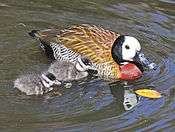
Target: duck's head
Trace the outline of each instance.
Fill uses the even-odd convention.
[[[146,67],[150,69],[154,69],[156,66],[156,64],[148,60],[144,55],[141,49],[141,46],[138,40],[135,38],[131,36],[127,36],[121,35],[115,41],[112,47],[112,56],[115,62],[119,64],[121,66],[128,64],[133,64],[137,66],[142,73],[144,71],[144,67]]]

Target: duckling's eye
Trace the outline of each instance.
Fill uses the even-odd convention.
[[[82,62],[86,65],[91,65],[91,64],[90,60],[86,58],[82,58]]]
[[[56,80],[56,78],[52,73],[48,73],[46,76],[52,81]]]
[[[130,49],[130,48],[127,44],[125,47],[126,49]]]

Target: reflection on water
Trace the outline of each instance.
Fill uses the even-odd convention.
[[[174,112],[175,106],[174,86],[175,76],[175,54],[174,52],[175,48],[174,44],[175,36],[175,12],[174,8],[175,4],[174,0],[163,0],[137,1],[105,0],[101,1],[89,0],[74,0],[76,1],[62,0],[57,1],[49,0],[17,0],[5,0],[0,2],[0,15],[1,17],[0,26],[0,100],[1,109],[0,110],[0,127],[2,131],[4,130],[22,131],[26,130],[31,131],[117,131],[166,131],[173,131],[175,120]],[[43,96],[26,96],[13,88],[13,81],[18,75],[25,74],[29,72],[38,72],[46,69],[50,62],[42,51],[38,47],[38,43],[29,37],[27,32],[33,29],[38,29],[55,28],[62,29],[70,25],[77,24],[84,23],[100,25],[108,29],[124,34],[135,36],[141,41],[143,49],[146,55],[159,65],[158,69],[154,71],[145,72],[143,77],[133,82],[129,82],[127,87],[121,82],[110,84],[101,80],[95,79],[88,79],[81,82],[75,82],[71,88],[60,88],[59,90],[62,94],[62,96],[57,95],[57,93],[49,93]],[[138,88],[152,87],[163,94],[163,98],[155,100],[136,96],[133,91]]]

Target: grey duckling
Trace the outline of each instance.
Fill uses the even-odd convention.
[[[32,74],[23,75],[18,78],[14,81],[14,87],[18,89],[22,92],[26,93],[26,95],[41,95],[50,91],[53,90],[53,85],[58,85],[62,84],[60,82],[56,80],[55,76],[51,74],[45,74],[47,75],[43,74],[45,73],[39,74],[32,73]]]
[[[77,58],[77,62],[75,64],[69,61],[56,61],[49,67],[47,72],[53,74],[56,78],[57,80],[62,81],[68,81],[79,80],[88,76],[89,72],[93,72],[96,70],[91,66],[92,64],[88,59],[84,58],[80,57],[82,58]]]
[[[58,86],[62,84],[61,82],[64,81],[68,81],[79,80],[88,76],[88,70],[89,70],[91,66],[90,65],[91,63],[85,58],[79,58],[75,64],[71,62],[65,61],[56,61],[50,65],[50,66],[47,71],[40,74],[34,74],[36,73],[31,74],[23,75],[14,81],[14,87],[18,89],[22,92],[26,93],[26,95],[41,95],[50,91],[53,90],[53,86]]]

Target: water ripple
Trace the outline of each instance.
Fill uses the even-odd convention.
[[[87,1],[83,0],[70,2],[69,0],[53,1],[46,0],[30,1],[15,0],[10,2],[6,1],[0,3],[0,13],[1,17],[0,28],[0,71],[1,75],[0,80],[0,101],[1,108],[0,111],[0,127],[3,130],[12,130],[16,131],[20,130],[39,131],[111,131],[165,131],[173,131],[175,127],[173,126],[175,117],[174,114],[175,102],[175,87],[174,83],[175,79],[175,52],[174,39],[175,27],[174,22],[175,18],[174,13],[174,4],[173,0],[163,0],[147,2],[145,1],[121,1],[107,0],[101,1],[89,0]],[[39,48],[36,42],[28,36],[27,31],[34,29],[56,28],[61,29],[73,24],[78,24],[81,23],[86,23],[100,25],[117,32],[134,36],[139,39],[146,55],[158,65],[158,69],[151,71],[146,71],[143,77],[133,82],[128,82],[128,86],[123,82],[108,83],[97,79],[88,79],[81,82],[74,82],[72,89],[60,88],[54,93],[49,93],[43,96],[27,96],[14,89],[12,82],[19,75],[28,72],[37,72],[46,68],[49,63],[47,59],[43,53]],[[134,89],[152,88],[162,93],[162,99],[151,99],[140,97],[134,93]],[[63,95],[61,96],[56,92],[59,92]]]

